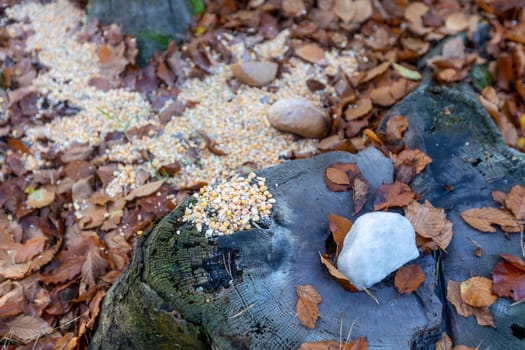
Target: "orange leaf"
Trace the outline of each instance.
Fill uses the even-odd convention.
[[[299,298],[296,305],[296,309],[297,315],[301,324],[306,327],[311,329],[315,328],[316,323],[319,316],[319,309],[318,304],[322,302],[322,298],[312,285],[300,285],[296,287],[296,291]]]
[[[445,250],[449,244],[452,238],[452,224],[446,217],[444,210],[445,209],[433,207],[427,200],[423,205],[414,200],[405,209],[405,216],[409,219],[418,235],[422,237],[430,239],[436,243],[441,249]]]
[[[342,343],[338,341],[320,341],[315,343],[311,342],[303,343],[297,350],[368,350],[368,343],[365,337],[359,337],[349,343]]]
[[[352,226],[352,222],[346,218],[338,215],[333,214],[329,214],[328,219],[329,217],[329,223],[330,231],[332,232],[332,236],[334,240],[337,245],[337,250],[336,257],[342,249],[344,240],[347,234]]]
[[[449,279],[447,287],[447,300],[453,304],[458,314],[465,317],[475,316],[477,323],[482,326],[490,326],[495,327],[493,316],[490,311],[488,307],[481,307],[479,308],[473,307],[467,304],[461,299],[460,290],[460,283],[450,280]]]
[[[326,169],[326,177],[332,182],[341,185],[349,185],[350,183],[349,177],[346,173],[339,169],[330,167]]]
[[[465,222],[476,229],[483,232],[496,232],[496,230],[491,224],[496,224],[508,228],[517,229],[511,232],[519,232],[520,230],[519,225],[513,215],[507,211],[496,208],[486,207],[481,208],[475,208],[466,210],[460,214]]]
[[[525,188],[519,185],[515,185],[511,190],[505,198],[505,205],[508,209],[512,211],[517,220],[521,220],[525,219]]]
[[[352,182],[354,177],[360,174],[360,170],[355,163],[350,163],[336,162],[327,167],[324,173],[324,180],[326,185],[330,191],[339,192],[343,191],[347,191],[351,189],[350,183]],[[328,178],[328,169],[336,169],[342,171],[347,176],[348,180],[348,184],[339,184],[333,181]],[[330,170],[331,175],[333,175],[337,172]],[[339,182],[344,182],[344,179],[340,179],[337,181],[342,180]]]
[[[331,277],[335,279],[345,290],[352,292],[357,292],[359,291],[344,274],[341,273],[329,259],[326,255],[320,255],[320,259],[322,264],[326,267]]]
[[[407,118],[401,115],[396,115],[388,119],[387,124],[386,136],[387,140],[395,141],[401,140],[403,136],[403,133],[407,130],[409,125]]]
[[[374,210],[380,210],[391,207],[400,206],[404,206],[410,203],[415,196],[415,195],[411,190],[409,186],[403,183],[397,181],[391,184],[384,184],[379,187],[376,191],[374,201]]]
[[[400,294],[410,293],[416,290],[425,280],[425,275],[421,267],[417,264],[412,264],[410,265],[403,266],[396,272],[395,276],[394,281],[396,288]]]
[[[496,295],[492,294],[492,281],[487,278],[479,276],[475,276],[468,279],[462,282],[460,286],[460,291],[461,299],[467,304],[474,307],[486,307],[492,305],[496,301],[497,297]]]
[[[313,63],[321,64],[325,63],[325,53],[323,49],[317,44],[312,43],[310,44],[306,44],[296,49],[295,50],[295,54],[304,60]]]
[[[501,255],[504,260],[495,266],[492,272],[492,290],[497,296],[510,297],[516,301],[525,299],[525,262],[520,258],[509,254]]]
[[[421,173],[428,164],[432,162],[432,159],[422,151],[415,149],[406,149],[401,152],[393,157],[394,165],[397,167],[402,164],[411,165],[415,166],[416,172],[417,174]]]
[[[130,201],[136,198],[150,195],[156,192],[162,185],[165,181],[166,180],[161,180],[143,185],[131,191],[125,198],[126,201]]]

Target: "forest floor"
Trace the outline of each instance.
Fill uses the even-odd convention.
[[[389,136],[373,132],[388,109],[418,85],[426,69],[437,83],[445,84],[464,81],[471,83],[508,145],[525,152],[525,11],[520,0],[467,1],[443,0],[418,2],[369,0],[279,1],[211,1],[192,25],[185,45],[170,44],[165,51],[156,55],[144,68],[135,65],[137,50],[134,39],[122,33],[117,25],[104,25],[88,20],[84,9],[70,1],[0,1],[0,334],[3,349],[84,349],[89,343],[103,297],[127,265],[136,242],[151,225],[200,188],[225,178],[274,165],[288,159],[302,158],[335,149],[355,153],[371,143],[379,147]],[[329,123],[321,138],[305,138],[277,130],[267,119],[271,105],[287,97],[306,101],[328,115]],[[241,64],[241,73],[231,69],[232,64],[252,61],[277,63],[276,76],[259,76]],[[441,53],[419,68],[418,61],[443,38],[465,32],[466,40],[451,40]],[[403,168],[407,183],[416,174]],[[393,129],[404,132],[402,120]]]

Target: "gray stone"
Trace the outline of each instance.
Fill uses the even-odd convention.
[[[280,99],[272,105],[269,111],[269,122],[277,129],[285,132],[289,132],[307,138],[322,138],[328,131],[330,124],[326,113],[311,103],[303,100],[292,98],[288,99]]]
[[[409,220],[400,214],[387,212],[372,212],[360,216],[354,223],[344,241],[343,247],[337,262],[339,270],[360,290],[369,288],[409,261],[419,257],[419,252],[415,243],[415,231]]]

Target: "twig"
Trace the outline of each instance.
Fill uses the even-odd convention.
[[[258,302],[255,302],[249,305],[248,306],[237,313],[229,317],[229,319],[233,319],[242,315],[249,310],[254,307],[257,303]]]
[[[379,300],[366,288],[362,289],[364,290],[366,294],[372,298],[377,304],[380,304]]]

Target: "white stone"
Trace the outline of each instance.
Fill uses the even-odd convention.
[[[416,246],[414,228],[408,219],[398,213],[380,212],[372,212],[360,216],[355,222],[344,240],[343,247],[337,261],[338,269],[360,290],[372,286],[406,263],[418,257],[419,252]]]

